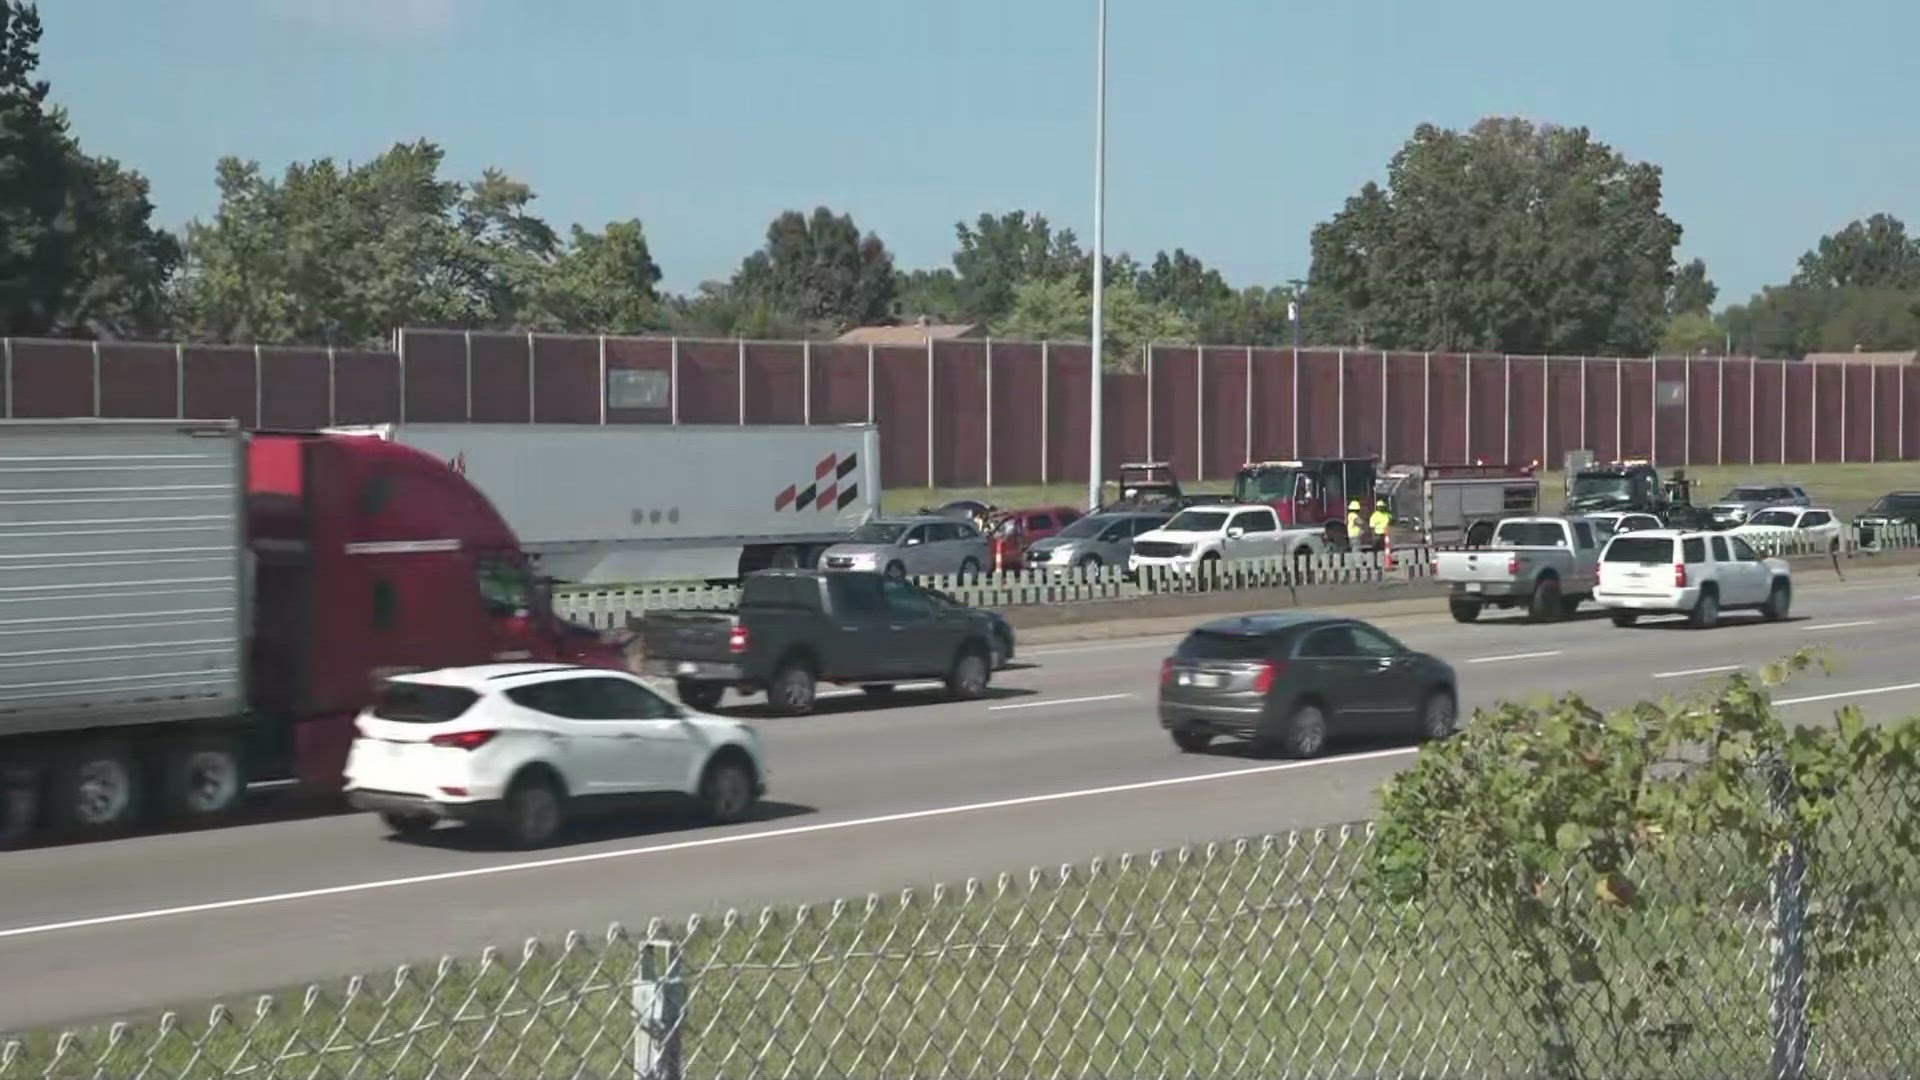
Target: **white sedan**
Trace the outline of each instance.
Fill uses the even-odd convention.
[[[519,663],[453,668],[393,677],[381,686],[375,702],[361,713],[346,769],[346,793],[351,806],[379,813],[387,827],[399,835],[420,835],[446,820],[482,825],[512,847],[535,847],[549,842],[572,815],[650,802],[692,803],[714,822],[746,819],[765,790],[766,771],[756,731],[745,724],[689,711],[625,672],[565,665]]]
[[[1822,553],[1837,549],[1843,528],[1832,510],[1821,508],[1779,507],[1759,511],[1729,532],[1743,537],[1757,546],[1773,552],[1810,552]]]

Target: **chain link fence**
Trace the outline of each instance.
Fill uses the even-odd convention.
[[[1601,971],[1539,970],[1463,897],[1434,896],[1413,906],[1390,903],[1368,885],[1372,828],[1358,825],[1199,846],[816,907],[667,922],[453,960],[143,1023],[0,1039],[0,1078],[383,1078],[1118,1077],[1882,1077],[1920,1074],[1920,897],[1895,832],[1915,827],[1916,794],[1877,781],[1785,851],[1758,851],[1710,840],[1663,845],[1632,867],[1640,901],[1601,928]]]

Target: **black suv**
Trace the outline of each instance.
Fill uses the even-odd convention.
[[[1331,734],[1443,737],[1454,731],[1457,714],[1457,681],[1452,667],[1436,657],[1409,649],[1379,629],[1357,620],[1324,615],[1276,613],[1233,617],[1208,622],[1193,630],[1163,664],[1159,694],[1159,719],[1182,752],[1200,752],[1217,736],[1252,740],[1259,749],[1302,759],[1320,754]]]

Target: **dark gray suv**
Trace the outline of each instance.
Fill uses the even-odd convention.
[[[1301,759],[1319,755],[1330,736],[1349,734],[1437,739],[1452,733],[1457,721],[1457,681],[1452,667],[1438,658],[1409,649],[1379,629],[1354,619],[1312,614],[1276,613],[1221,618],[1194,629],[1162,665],[1158,709],[1161,722],[1182,752],[1200,752],[1217,736],[1251,740],[1259,749]]]

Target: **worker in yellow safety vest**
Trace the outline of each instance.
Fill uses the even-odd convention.
[[[1376,547],[1384,544],[1392,523],[1392,515],[1384,502],[1377,502],[1369,520],[1369,529],[1372,534],[1374,543]]]
[[[1350,545],[1359,543],[1362,530],[1362,508],[1359,500],[1355,499],[1349,502],[1346,523],[1347,533]]]

